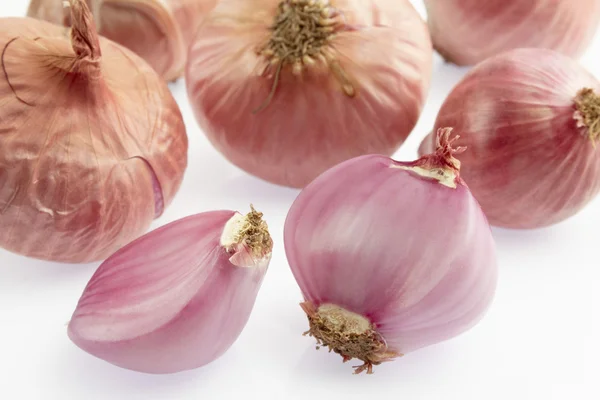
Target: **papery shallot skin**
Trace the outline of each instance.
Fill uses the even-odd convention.
[[[555,50],[573,57],[578,57],[587,49],[597,31],[600,24],[600,0],[429,0],[425,0],[428,16],[428,23],[434,46],[447,60],[460,65],[472,65],[505,51],[520,48],[543,48]]]
[[[187,164],[187,137],[181,113],[166,85],[146,63],[130,51],[104,38],[97,39],[88,11],[77,8],[79,23],[72,43],[68,29],[30,18],[4,18],[0,20],[0,44],[3,72],[0,77],[0,246],[13,252],[40,259],[74,263],[101,260],[143,233],[171,202],[179,187]],[[72,7],[80,2],[72,0]]]
[[[457,144],[469,149],[458,157],[461,163],[461,175],[482,207],[492,225],[509,228],[526,229],[545,227],[562,221],[574,215],[600,192],[600,150],[586,128],[578,126],[576,98],[581,89],[588,88],[600,95],[600,82],[575,61],[554,51],[541,49],[517,49],[492,58],[480,64],[467,74],[452,91],[440,109],[435,124],[435,129],[452,125],[460,135]],[[436,141],[430,134],[421,145],[420,154],[428,154]]]
[[[490,305],[495,291],[497,276],[495,246],[486,217],[462,180],[458,176],[455,188],[440,184],[437,180],[421,176],[404,168],[420,164],[398,162],[381,155],[367,155],[344,162],[322,174],[304,189],[291,207],[285,223],[285,248],[290,267],[306,301],[317,307],[332,304],[366,318],[383,338],[387,354],[393,358],[453,337],[467,330],[480,320]]]
[[[144,59],[166,80],[175,80],[183,74],[188,46],[197,28],[205,16],[216,4],[217,0],[86,0],[97,22],[99,34],[128,48]],[[28,10],[28,16],[41,19],[61,25],[70,26],[68,12],[64,12],[61,0],[32,0]]]
[[[173,222],[147,234],[121,249],[102,264],[88,283],[69,324],[68,333],[71,340],[83,350],[114,365],[141,372],[158,374],[173,373],[200,367],[220,357],[235,341],[246,324],[270,261],[270,252],[255,263],[232,263],[232,255],[219,242],[226,223],[237,213],[225,210],[202,213]],[[253,259],[246,254],[244,261]]]
[[[419,118],[429,87],[432,59],[432,48],[425,23],[407,0],[345,0],[317,3],[316,7],[322,7],[321,22],[334,25],[335,34],[327,39],[321,54],[297,63],[277,66],[276,58],[267,57],[265,47],[271,35],[275,17],[282,7],[291,7],[301,2],[272,0],[221,0],[201,26],[190,48],[186,76],[188,93],[197,121],[214,146],[233,163],[251,174],[274,183],[294,187],[303,187],[323,171],[344,160],[368,153],[392,154],[410,133]]]

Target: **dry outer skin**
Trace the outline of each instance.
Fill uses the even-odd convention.
[[[8,18],[0,20],[0,46],[2,66],[0,80],[0,246],[14,252],[37,258],[67,262],[86,262],[103,259],[145,231],[155,216],[170,203],[178,189],[187,163],[187,137],[180,112],[165,83],[139,58],[121,46],[97,36],[86,28],[91,22],[88,14],[75,29],[71,45],[70,30],[34,19]]]
[[[198,25],[202,22],[203,18],[214,6],[217,0],[86,0],[97,21],[100,34],[130,49],[143,58],[166,80],[176,79],[182,75],[186,57],[186,51]],[[29,7],[28,16],[67,26],[71,26],[68,16],[59,0],[32,0]]]

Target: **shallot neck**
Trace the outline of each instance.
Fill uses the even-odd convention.
[[[575,99],[575,103],[577,111],[575,113],[575,118],[579,127],[586,128],[586,133],[590,139],[594,142],[600,138],[600,96],[593,91],[595,90],[588,88],[584,88],[579,91]]]
[[[272,90],[268,98],[256,112],[266,107],[273,96],[282,68],[291,65],[293,74],[299,75],[306,69],[319,63],[327,66],[341,85],[342,89],[347,96],[353,97],[356,91],[350,79],[334,55],[330,45],[330,41],[336,32],[344,28],[344,24],[338,12],[328,5],[328,1],[300,0],[283,0],[279,5],[275,20],[271,28],[271,35],[268,41],[257,53],[262,56],[268,61],[269,65],[277,66]]]
[[[308,317],[310,329],[305,333],[315,338],[320,346],[328,347],[332,351],[342,356],[344,362],[354,358],[361,360],[363,364],[354,368],[356,375],[366,370],[368,374],[372,373],[373,366],[401,355],[388,349],[386,343],[370,321],[365,317],[333,304],[323,304],[316,308],[314,304],[308,301],[301,304]]]
[[[466,147],[452,147],[453,143],[461,136],[456,135],[450,140],[450,135],[452,132],[452,128],[443,128],[438,130],[436,142],[436,150],[434,153],[425,155],[412,163],[392,165],[392,167],[410,171],[428,179],[434,179],[443,185],[452,188],[456,188],[459,180],[460,161],[453,156],[459,154],[466,150]]]
[[[72,46],[76,56],[76,60],[74,68],[77,72],[84,72],[93,75],[99,75],[101,52],[99,39],[93,18],[85,0],[69,0],[71,27],[70,33]]]

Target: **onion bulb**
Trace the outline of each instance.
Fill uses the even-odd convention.
[[[392,154],[411,132],[419,117],[428,90],[432,60],[432,49],[425,23],[407,0],[342,0],[333,2],[305,0],[221,0],[201,25],[190,49],[186,78],[188,92],[197,120],[214,146],[236,165],[254,175],[274,183],[295,187],[303,187],[323,171],[344,160],[368,153]]]
[[[573,60],[557,52],[543,49],[519,49],[488,59],[471,70],[452,91],[441,107],[435,123],[435,129],[450,125],[462,134],[458,144],[468,147],[469,151],[460,155],[462,176],[481,205],[492,225],[511,228],[536,228],[555,224],[575,214],[587,204],[600,191],[600,149],[596,144],[600,138],[600,82]],[[436,142],[430,135],[422,142],[420,154],[429,153]]]
[[[143,58],[166,80],[175,80],[183,74],[188,46],[198,26],[206,15],[214,6],[217,0],[86,0],[93,13],[99,34],[128,48]],[[28,10],[28,16],[67,26],[71,25],[69,13],[64,11],[60,0],[32,0]]]
[[[355,370],[371,372],[374,365],[455,336],[475,325],[480,320],[491,303],[495,292],[497,273],[494,239],[484,214],[460,176],[460,164],[453,155],[465,149],[453,147],[449,137],[451,128],[438,131],[436,151],[413,162],[398,162],[381,155],[367,155],[344,162],[326,172],[305,187],[293,204],[285,221],[284,235],[285,249],[290,266],[304,297],[302,307],[308,316],[310,334],[318,343],[341,355],[345,362],[355,357],[364,363]]]
[[[103,259],[142,233],[172,200],[180,185],[187,162],[187,138],[181,112],[163,80],[139,57],[113,42],[97,36],[89,11],[83,0],[69,0],[73,26],[70,30],[46,22],[27,18],[0,18],[0,247],[31,257],[64,262],[87,262]]]
[[[587,48],[594,36],[600,23],[600,0],[425,0],[428,14],[428,22],[435,48],[449,61],[462,65],[476,64],[487,58],[512,49],[529,47],[552,49],[574,57],[581,55]]]

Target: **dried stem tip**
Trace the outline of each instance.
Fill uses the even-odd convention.
[[[372,325],[365,317],[331,304],[323,304],[317,308],[310,302],[305,302],[300,304],[308,317],[310,329],[305,334],[313,337],[317,340],[318,346],[328,347],[332,351],[342,356],[344,363],[354,358],[360,359],[364,364],[354,367],[356,375],[366,370],[368,375],[372,373],[373,366],[401,355],[387,349],[385,342]]]
[[[82,58],[87,57],[92,60],[96,60],[100,58],[101,54],[99,40],[94,21],[91,13],[85,1],[83,0],[70,0],[63,3],[65,6],[70,8],[71,30],[71,40],[74,51],[78,57]]]
[[[459,154],[465,151],[466,147],[462,146],[456,147],[452,146],[455,141],[459,139],[459,134],[450,139],[452,128],[441,128],[437,130],[436,143],[436,149],[434,153],[425,155],[412,163],[408,164],[393,165],[392,167],[411,171],[419,175],[430,179],[434,179],[443,185],[452,188],[456,188],[460,169],[460,161],[453,156]]]
[[[600,138],[600,96],[595,93],[591,88],[584,88],[579,91],[575,99],[575,103],[577,111],[575,116],[579,127],[586,128],[587,136],[594,142]]]

